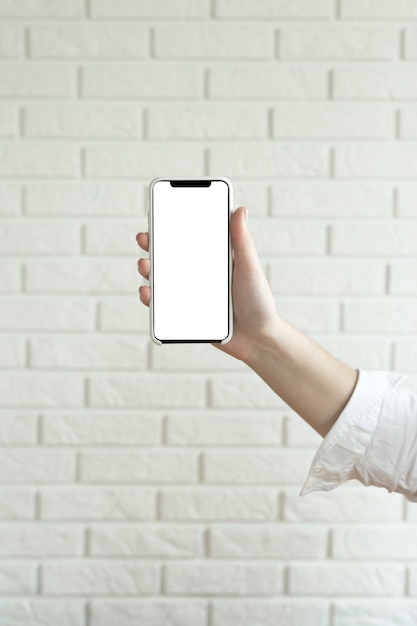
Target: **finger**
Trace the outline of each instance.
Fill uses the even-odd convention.
[[[138,269],[139,273],[146,279],[149,280],[150,267],[150,263],[149,259],[141,258],[138,262]]]
[[[235,266],[239,267],[243,274],[250,275],[255,271],[259,270],[260,263],[253,239],[247,226],[247,213],[244,207],[239,207],[233,214],[231,219],[230,228]]]
[[[141,232],[136,235],[136,239],[138,244],[143,250],[148,251],[149,251],[149,237],[148,233],[145,233]]]
[[[140,299],[143,304],[147,306],[149,306],[150,296],[150,288],[147,286],[143,286],[139,287],[139,293]]]

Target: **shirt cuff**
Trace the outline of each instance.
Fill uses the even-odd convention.
[[[367,371],[359,369],[359,374],[356,386],[346,406],[318,449],[312,463],[300,495],[304,496],[314,491],[326,491],[331,490],[350,479],[361,479],[357,468],[364,453],[371,440],[377,426],[380,406],[386,393],[404,379],[404,376],[389,372],[377,371]]]

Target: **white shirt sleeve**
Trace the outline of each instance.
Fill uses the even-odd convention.
[[[336,422],[323,441],[314,458],[306,481],[301,491],[302,496],[314,491],[331,490],[350,479],[356,479],[366,485],[374,485],[404,494],[408,500],[417,502],[417,394],[405,389],[397,388],[398,383],[405,377],[389,372],[359,370],[359,377],[354,391],[348,403]]]

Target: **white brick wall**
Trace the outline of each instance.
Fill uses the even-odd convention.
[[[417,384],[417,0],[0,0],[0,503],[0,626],[359,626],[412,626],[417,622],[416,507],[399,496],[351,483],[333,492],[299,498],[299,491],[320,438],[240,363],[208,346],[155,346],[149,341],[147,311],[138,302],[135,232],[146,229],[147,183],[155,176],[227,175],[234,184],[236,203],[249,206],[249,222],[280,312],[354,367],[402,370]]]

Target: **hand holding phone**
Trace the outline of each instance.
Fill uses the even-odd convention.
[[[240,207],[233,212],[230,222],[230,230],[233,254],[233,281],[232,285],[233,301],[233,335],[230,341],[224,344],[214,343],[214,346],[236,358],[247,362],[259,343],[268,343],[276,332],[277,324],[277,316],[274,298],[266,278],[247,224],[247,209]],[[185,276],[192,259],[188,259],[185,267],[176,267],[176,276],[177,296],[181,298],[185,289]],[[151,263],[149,258],[140,258],[138,264],[138,271],[145,279],[149,279]],[[151,297],[151,291],[149,285],[141,285],[139,289],[140,300],[144,305],[149,306]],[[145,251],[149,252],[149,233],[140,232],[136,237],[138,245]]]

